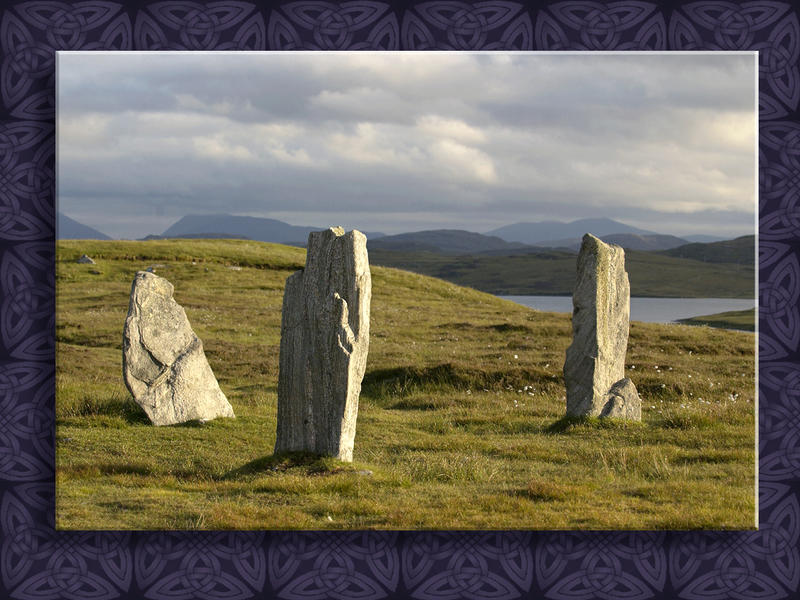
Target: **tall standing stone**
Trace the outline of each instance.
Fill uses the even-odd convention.
[[[623,375],[629,330],[630,296],[629,280],[624,265],[624,250],[620,247],[607,244],[588,232],[583,238],[577,262],[577,279],[573,297],[573,342],[567,350],[564,371],[568,416],[605,416],[641,420],[641,403],[634,384]]]
[[[359,396],[368,353],[371,280],[366,244],[366,236],[355,230],[345,234],[341,227],[309,234],[305,270],[294,273],[287,279],[283,299],[278,392],[278,419],[275,452],[304,451],[336,457],[344,461],[352,461]]]
[[[168,425],[194,420],[209,420],[220,416],[234,417],[233,409],[222,392],[205,356],[201,340],[194,334],[184,310],[173,298],[174,287],[169,281],[150,272],[140,271],[135,276],[131,290],[129,308],[123,332],[123,374],[126,385],[136,401],[143,409],[154,425]]]

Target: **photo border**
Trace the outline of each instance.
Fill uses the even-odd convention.
[[[467,3],[454,0],[419,2],[405,6],[369,0],[351,0],[335,4],[320,0],[268,4],[223,0],[204,3],[182,0],[142,3],[95,0],[70,3],[46,0],[11,3],[0,13],[0,401],[0,596],[19,598],[316,598],[619,598],[791,598],[800,584],[800,257],[800,26],[792,5],[768,0],[737,3],[718,0],[661,5],[635,0],[601,3],[586,0],[523,4],[501,0]],[[757,50],[759,60],[759,530],[736,532],[55,532],[54,527],[55,51],[60,50]]]

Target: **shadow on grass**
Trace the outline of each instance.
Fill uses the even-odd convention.
[[[272,474],[292,472],[298,475],[319,476],[330,475],[341,472],[354,471],[353,466],[337,459],[306,452],[290,452],[274,455],[270,455],[258,458],[228,472],[220,478],[224,480],[238,479],[244,477],[261,474]]]
[[[57,407],[57,418],[97,416],[120,417],[129,424],[150,424],[150,421],[143,409],[131,398],[122,398],[115,396],[109,399],[97,400],[87,398],[77,404],[61,409]]]
[[[704,415],[694,414],[673,414],[666,414],[659,422],[658,426],[665,429],[678,429],[682,430],[703,429],[714,427],[715,423],[711,418]]]
[[[544,433],[551,434],[567,434],[579,429],[623,430],[643,427],[643,423],[628,420],[611,418],[603,418],[583,416],[565,416],[550,425],[544,429]]]
[[[147,415],[141,407],[130,399],[129,401],[125,402],[122,408],[122,417],[130,424],[144,424],[149,425],[151,422]]]
[[[555,483],[544,481],[531,480],[526,487],[513,489],[506,491],[510,496],[524,498],[536,502],[549,502],[563,500],[569,497],[569,490],[563,486]]]
[[[474,329],[487,329],[502,333],[517,332],[528,333],[532,333],[533,330],[529,327],[525,325],[516,325],[507,323],[503,323],[488,325],[476,325],[466,322],[454,322],[436,325],[436,329],[442,329],[452,331]]]
[[[107,475],[127,475],[150,476],[155,472],[153,465],[136,462],[134,463],[101,463],[96,466],[100,474]]]
[[[427,391],[445,388],[461,390],[499,389],[511,386],[516,388],[531,384],[539,386],[548,385],[553,382],[551,375],[543,371],[533,370],[515,366],[504,370],[492,371],[449,363],[444,363],[430,367],[403,366],[394,368],[373,370],[366,373],[362,383],[362,394],[375,398],[395,397],[419,391]]]

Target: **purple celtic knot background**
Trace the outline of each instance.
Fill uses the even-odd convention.
[[[0,596],[26,599],[197,598],[557,598],[591,599],[702,598],[773,599],[795,597],[800,589],[800,149],[800,27],[797,10],[787,2],[719,0],[662,4],[637,0],[540,2],[435,0],[407,4],[366,0],[253,3],[238,0],[129,2],[33,0],[7,3],[0,11],[0,523]],[[754,532],[634,532],[316,533],[54,532],[54,324],[55,50],[333,50],[757,50],[759,54],[760,405],[759,530]]]

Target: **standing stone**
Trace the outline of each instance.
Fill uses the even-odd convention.
[[[275,452],[304,451],[336,457],[343,461],[352,461],[359,396],[368,353],[371,280],[365,235],[355,230],[345,234],[341,227],[309,234],[305,270],[293,273],[286,282],[283,300],[278,391],[278,419]]]
[[[92,258],[85,254],[84,254],[79,258],[78,258],[76,262],[82,264],[96,264],[94,260]]]
[[[205,356],[201,340],[194,334],[183,308],[172,298],[174,287],[169,281],[150,272],[139,271],[135,276],[131,290],[129,309],[123,332],[123,374],[126,385],[136,401],[143,409],[154,425],[168,425],[194,420],[209,420],[220,416],[235,417],[233,409],[222,392]]]
[[[564,371],[568,416],[594,416],[623,418],[641,420],[641,402],[632,382],[623,376],[629,329],[630,293],[628,276],[624,266],[624,250],[620,247],[607,244],[588,232],[583,238],[577,262],[577,279],[573,297],[573,342],[567,350]]]

